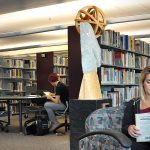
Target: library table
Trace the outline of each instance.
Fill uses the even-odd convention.
[[[23,130],[22,123],[22,101],[28,101],[33,100],[44,99],[47,97],[43,96],[36,95],[32,96],[33,95],[29,96],[11,96],[13,97],[8,96],[4,97],[0,97],[0,103],[5,102],[7,104],[8,118],[8,125],[10,125],[10,100],[11,102],[14,101],[18,101],[19,105],[19,129],[21,134],[22,132],[22,128]]]

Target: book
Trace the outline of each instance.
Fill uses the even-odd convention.
[[[136,125],[140,130],[140,134],[136,139],[137,142],[150,142],[150,129],[149,131],[150,123],[150,113],[143,113],[139,114],[135,114]]]
[[[50,92],[44,91],[44,93],[46,96],[50,95]]]

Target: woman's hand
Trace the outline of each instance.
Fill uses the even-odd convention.
[[[53,96],[52,96],[50,92],[48,95],[47,93],[47,99],[50,99],[51,100]]]
[[[55,97],[55,93],[51,93],[50,91],[50,96]]]
[[[140,130],[134,125],[130,125],[128,128],[128,132],[130,136],[135,138],[139,136],[140,134]]]
[[[60,96],[54,94],[54,93],[50,93],[47,95],[47,99],[48,99],[55,103],[60,103]]]

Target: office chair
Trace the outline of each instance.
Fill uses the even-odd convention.
[[[63,132],[61,132],[63,134],[64,134],[68,131],[69,127],[68,119],[69,111],[69,104],[67,100],[66,103],[66,109],[64,110],[59,110],[55,111],[56,117],[63,117],[64,118],[64,122],[60,123],[60,124],[53,132],[57,134],[58,133],[60,133],[60,132],[56,131],[59,129],[63,127],[65,127],[65,131]]]
[[[130,148],[132,144],[131,140],[125,135],[122,132],[121,134],[122,120],[124,112],[124,106],[119,106],[121,107],[114,107],[102,108],[95,111],[86,118],[85,124],[86,134],[82,135],[79,139],[79,150],[130,150]]]
[[[9,132],[7,131],[9,131],[8,128],[8,122],[3,120],[0,120],[0,127],[1,131]],[[8,116],[7,115],[7,111],[5,111],[5,107],[0,107],[0,117]]]

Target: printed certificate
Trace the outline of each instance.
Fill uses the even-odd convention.
[[[136,141],[139,142],[150,142],[150,113],[142,113],[140,114],[135,114],[136,126],[140,129],[140,133],[141,135],[136,138]]]

